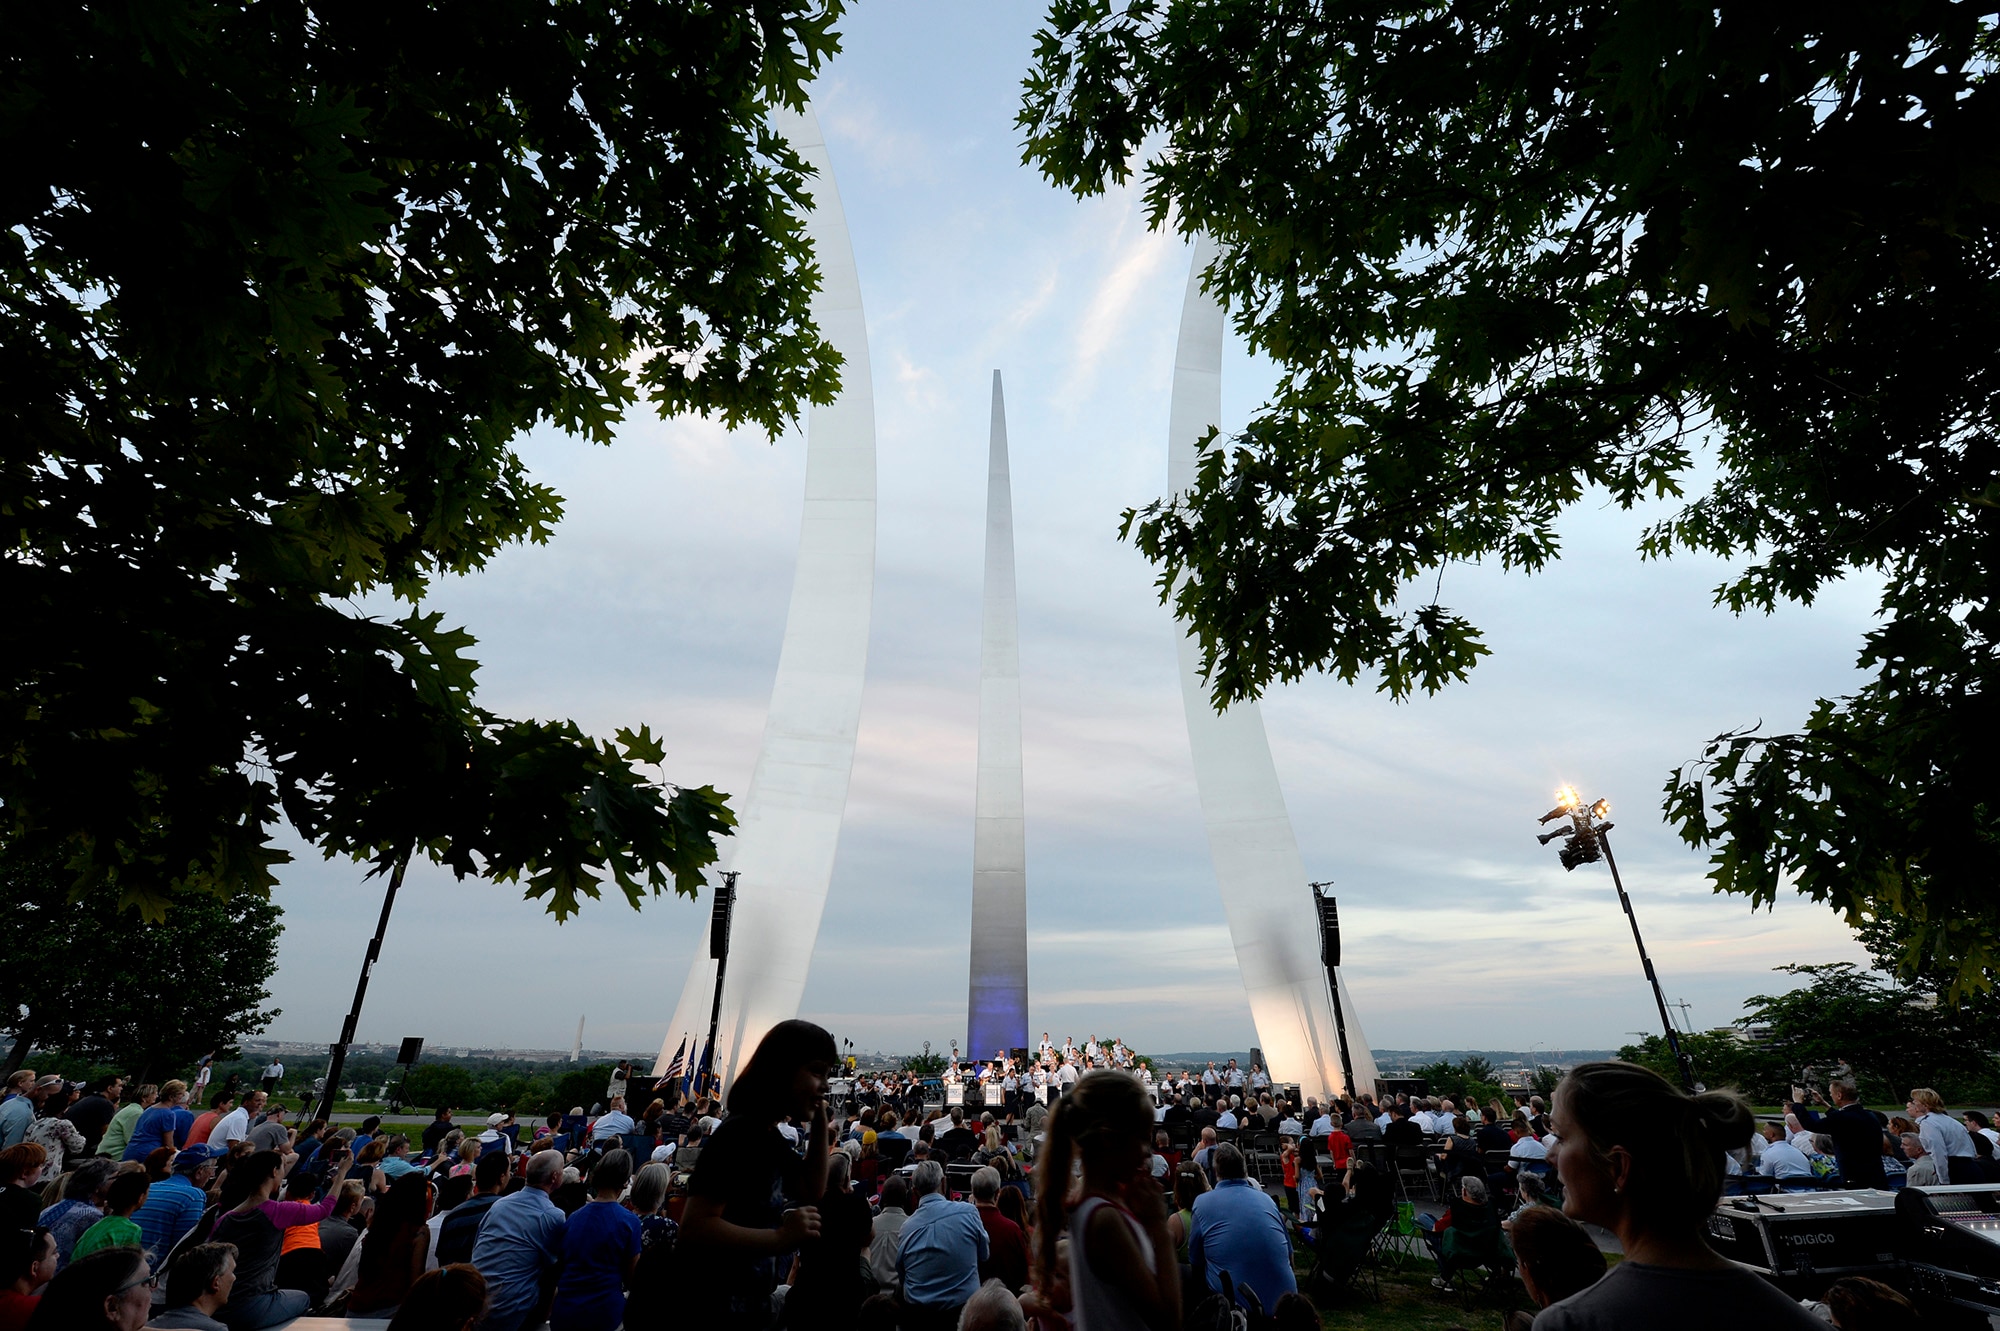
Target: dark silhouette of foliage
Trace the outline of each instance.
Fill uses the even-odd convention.
[[[1248,342],[1278,365],[1276,392],[1237,437],[1208,441],[1188,495],[1127,513],[1124,531],[1159,568],[1160,593],[1199,641],[1217,706],[1322,668],[1403,697],[1463,678],[1487,650],[1475,625],[1437,599],[1445,565],[1485,559],[1531,573],[1558,556],[1557,519],[1578,502],[1632,504],[1713,483],[1643,538],[1644,557],[1696,549],[1740,561],[1715,597],[1734,613],[1805,602],[1852,572],[1882,579],[1881,618],[1859,655],[1869,680],[1850,697],[1820,701],[1796,734],[1726,733],[1669,781],[1665,811],[1690,844],[1711,849],[1714,885],[1767,904],[1788,884],[1859,922],[1895,915],[1913,922],[1906,963],[1949,968],[1959,986],[1988,984],[2000,919],[2000,805],[1986,740],[2000,729],[2000,662],[1990,580],[2000,546],[2000,103],[1992,13],[1946,1],[1827,6],[1458,0],[1433,5],[1295,0],[1052,0],[1024,92],[1025,155],[1053,181],[1087,195],[1141,172],[1152,220],[1217,242],[1205,279]]]
[[[276,966],[281,912],[267,898],[247,893],[223,899],[201,894],[187,898],[161,922],[150,922],[106,893],[71,901],[67,874],[53,861],[0,852],[0,893],[8,904],[0,917],[0,1027],[15,1037],[5,1072],[20,1067],[33,1047],[118,1068],[137,1081],[192,1077],[203,1055],[233,1056],[235,1042],[264,1028],[280,1011],[263,1007]]]
[[[772,431],[837,390],[838,356],[813,328],[804,164],[770,126],[834,49],[840,0],[764,0],[749,6],[619,0],[458,0],[390,8],[344,0],[301,6],[160,0],[138,6],[8,5],[0,21],[0,434],[0,606],[0,805],[12,832],[66,857],[75,886],[159,913],[194,894],[264,893],[284,855],[269,843],[280,815],[322,851],[390,864],[413,849],[466,874],[521,881],[561,919],[609,878],[635,907],[648,893],[693,892],[733,819],[721,794],[642,776],[664,751],[646,728],[596,742],[568,721],[507,720],[476,704],[470,638],[418,604],[433,579],[475,571],[509,543],[546,541],[562,503],[529,476],[512,443],[544,425],[601,444],[643,396],[663,413],[699,412]]]

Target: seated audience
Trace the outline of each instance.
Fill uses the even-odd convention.
[[[987,1231],[976,1206],[951,1200],[944,1190],[944,1169],[934,1160],[919,1161],[912,1174],[912,1189],[918,1204],[900,1234],[897,1262],[898,1285],[904,1307],[904,1322],[914,1331],[930,1328],[946,1331],[955,1326],[961,1309],[980,1285],[979,1268],[991,1256]]]
[[[1222,1271],[1229,1271],[1237,1290],[1254,1291],[1260,1307],[1271,1308],[1282,1294],[1296,1289],[1289,1234],[1275,1202],[1247,1177],[1246,1159],[1236,1145],[1227,1142],[1214,1149],[1217,1189],[1195,1200],[1189,1246],[1191,1276],[1220,1291]]]
[[[165,1311],[154,1317],[148,1326],[176,1331],[228,1331],[220,1318],[221,1310],[228,1304],[235,1281],[237,1254],[235,1247],[224,1242],[191,1246],[177,1256],[166,1279]]]
[[[430,1232],[428,1225],[433,1203],[432,1185],[424,1175],[408,1173],[396,1178],[378,1201],[362,1246],[357,1278],[347,1305],[353,1314],[366,1317],[391,1317],[428,1265]],[[331,1213],[331,1205],[309,1221],[314,1227]]]
[[[1539,1310],[1590,1287],[1603,1277],[1608,1266],[1603,1253],[1582,1226],[1550,1206],[1538,1206],[1510,1218],[1509,1235],[1523,1288]],[[1514,1313],[1508,1320],[1508,1331],[1525,1331],[1535,1314]]]
[[[1790,1141],[1784,1127],[1775,1123],[1764,1123],[1759,1129],[1767,1144],[1758,1162],[1758,1173],[1776,1179],[1790,1190],[1799,1188],[1802,1180],[1804,1188],[1810,1188],[1815,1175],[1808,1157]]]
[[[134,1246],[104,1249],[69,1263],[50,1280],[26,1325],[26,1331],[140,1331],[148,1319],[152,1298],[152,1274],[142,1252]]]
[[[563,1233],[568,1219],[550,1198],[563,1181],[564,1157],[560,1151],[544,1150],[531,1155],[523,1175],[523,1187],[495,1201],[478,1229],[472,1263],[487,1280],[488,1315],[482,1324],[484,1331],[518,1331],[538,1306],[560,1263]]]
[[[125,1246],[143,1248],[141,1228],[131,1217],[146,1200],[150,1182],[143,1170],[129,1170],[115,1175],[106,1189],[103,1217],[83,1232],[72,1248],[71,1261],[103,1248]]]
[[[488,1286],[481,1273],[469,1264],[450,1264],[425,1273],[413,1286],[393,1319],[389,1322],[387,1331],[470,1331],[481,1324],[488,1308]]]
[[[998,1202],[1002,1181],[997,1170],[986,1166],[976,1171],[971,1178],[972,1200],[986,1229],[989,1242],[989,1256],[982,1268],[982,1277],[989,1280],[999,1279],[1011,1293],[1018,1294],[1027,1284],[1029,1257],[1026,1236],[1022,1229],[1000,1211]]]
[[[40,1301],[38,1291],[52,1279],[57,1269],[56,1241],[46,1229],[31,1225],[25,1229],[0,1231],[0,1331],[22,1331]]]
[[[1861,1277],[1848,1277],[1833,1282],[1821,1298],[1835,1331],[1916,1331],[1920,1324],[1915,1307],[1909,1299],[1897,1290],[1879,1281]]]
[[[869,1255],[870,1267],[879,1285],[892,1288],[896,1279],[896,1258],[902,1229],[914,1204],[909,1195],[908,1183],[900,1176],[891,1176],[882,1184],[879,1210],[873,1217]]]
[[[43,1199],[42,1182],[48,1155],[40,1145],[23,1142],[0,1151],[0,1231],[8,1232],[35,1228],[46,1205]]]
[[[551,1331],[613,1331],[623,1323],[625,1311],[624,1280],[635,1270],[641,1249],[641,1220],[620,1202],[633,1171],[631,1155],[622,1148],[608,1151],[593,1168],[587,1185],[593,1198],[568,1217],[550,1317]]]
[[[57,1241],[59,1270],[67,1266],[76,1243],[88,1229],[104,1216],[102,1207],[111,1181],[118,1169],[117,1164],[109,1159],[98,1157],[84,1160],[69,1176],[63,1186],[61,1199],[41,1212],[36,1223],[51,1232]]]

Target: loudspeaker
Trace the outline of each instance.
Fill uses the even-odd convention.
[[[413,1065],[419,1060],[424,1044],[423,1037],[407,1037],[402,1040],[397,1060],[398,1065]]]
[[[712,912],[710,934],[710,959],[722,960],[727,956],[735,892],[732,873],[721,887],[716,889]]]
[[[1315,894],[1315,903],[1317,908],[1323,964],[1330,969],[1339,967],[1341,959],[1341,943],[1336,899],[1330,895]]]

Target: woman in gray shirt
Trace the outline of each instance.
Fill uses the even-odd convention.
[[[1705,1325],[1756,1326],[1761,1331],[1825,1331],[1825,1325],[1756,1273],[1717,1254],[1704,1240],[1705,1225],[1722,1192],[1725,1152],[1745,1145],[1754,1122],[1747,1106],[1733,1093],[1712,1092],[1690,1097],[1648,1069],[1625,1062],[1580,1064],[1557,1088],[1552,1113],[1556,1144],[1549,1152],[1565,1191],[1565,1214],[1614,1231],[1626,1258],[1594,1285],[1544,1309],[1533,1322],[1534,1331],[1680,1331]]]

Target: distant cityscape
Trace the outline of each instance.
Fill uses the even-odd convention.
[[[1408,1078],[1418,1069],[1442,1061],[1456,1063],[1468,1057],[1479,1057],[1491,1064],[1503,1082],[1523,1081],[1539,1066],[1564,1072],[1579,1063],[1616,1057],[1615,1049],[1536,1049],[1527,1050],[1423,1050],[1377,1049],[1373,1051],[1380,1075],[1386,1078]],[[598,1063],[629,1060],[648,1070],[656,1050],[560,1049],[468,1046],[428,1043],[423,1052],[429,1057],[535,1063],[577,1062]],[[1246,1049],[1151,1053],[1139,1051],[1161,1068],[1202,1067],[1211,1061],[1223,1066],[1231,1057],[1247,1068],[1256,1051]],[[329,1050],[325,1043],[247,1038],[240,1043],[245,1058],[323,1058]],[[850,1050],[862,1071],[888,1071],[896,1068],[915,1051]],[[350,1055],[395,1057],[400,1043],[384,1043],[357,1043],[350,1048]]]

